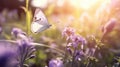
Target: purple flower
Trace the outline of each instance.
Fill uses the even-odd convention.
[[[70,36],[74,35],[75,31],[73,28],[67,27],[63,30],[62,35],[68,38],[67,39],[67,41],[70,37]]]
[[[29,59],[34,58],[36,56],[34,54],[35,50],[34,46],[30,44],[30,42],[26,40],[22,40],[22,39],[18,41],[18,51],[17,49],[18,54],[19,66],[22,67],[23,67],[25,61]]]
[[[75,55],[75,59],[80,61],[83,56],[84,56],[84,52],[81,50],[76,50]]]
[[[115,25],[117,21],[115,18],[110,19],[104,26],[103,31],[103,32],[108,33],[106,32],[111,32]]]
[[[16,58],[17,56],[17,51],[16,53],[17,47],[16,46],[7,42],[3,41],[1,41],[0,44],[0,67],[17,67],[18,62]]]
[[[117,22],[118,21],[114,18],[111,18],[103,27],[102,29],[103,35],[101,39],[102,41],[104,39],[105,35],[106,35],[112,31],[115,26],[115,25]]]
[[[49,67],[64,67],[63,62],[63,60],[62,62],[59,58],[57,59],[53,59],[49,61]]]
[[[31,45],[31,42],[28,37],[27,39],[27,35],[26,37],[23,33],[24,32],[17,28],[14,28],[12,32],[13,34],[17,36],[17,35],[21,34],[21,35],[25,36],[26,39],[20,39],[15,42],[17,43],[9,43],[7,40],[7,42],[3,40],[4,41],[0,41],[0,67],[24,67],[24,64],[27,60],[35,57],[34,53],[35,51],[35,49],[33,45]],[[16,45],[13,45],[14,44]]]
[[[70,38],[72,42],[73,47],[77,47],[79,44],[84,45],[86,44],[86,42],[85,38],[81,37],[83,36],[76,35],[72,35],[74,36],[70,36],[72,37]]]
[[[31,45],[32,39],[32,38],[26,36],[26,35],[21,29],[17,28],[13,28],[12,33],[17,39],[18,37],[21,38],[16,40],[18,45],[17,48],[18,46],[17,51],[17,58],[19,62],[19,66],[22,67],[24,67],[25,60],[26,61],[30,59],[35,57],[34,53],[35,51],[35,49],[33,45]]]
[[[26,34],[26,33],[21,30],[22,29],[17,28],[13,28],[11,34],[14,35],[17,39],[18,36],[22,38],[24,38]]]
[[[6,51],[8,52],[4,52],[1,56],[0,54],[0,67],[16,67],[18,63],[16,59],[15,60],[15,56],[16,56],[14,52]]]

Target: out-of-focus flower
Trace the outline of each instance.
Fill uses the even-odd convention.
[[[84,52],[81,50],[76,50],[75,55],[75,60],[79,60],[80,62],[81,58],[82,57],[84,56]]]
[[[22,29],[17,28],[13,28],[11,34],[15,36],[16,38],[21,37],[21,38],[25,38],[26,33],[21,30]]]
[[[86,43],[85,37],[84,39],[82,36],[74,35],[72,37],[71,35],[72,44],[75,48],[76,47],[80,44],[83,45],[87,44]]]
[[[0,56],[0,67],[13,67],[17,66],[18,63],[16,59],[15,58],[15,53],[13,52],[7,51],[9,52],[5,52],[1,55]]]
[[[17,66],[18,63],[16,58],[17,54],[16,56],[17,51],[16,53],[17,48],[14,46],[10,44],[3,41],[4,42],[0,42],[0,67],[17,67]]]
[[[28,39],[24,40],[26,39],[20,39],[16,41],[15,45],[14,46],[12,42],[12,44],[8,42],[4,41],[0,41],[0,67],[24,67],[25,60],[26,62],[27,60],[35,57],[34,53],[35,51],[34,45],[31,45],[31,42],[29,41],[29,37]],[[17,36],[19,34],[21,34],[21,36],[23,31],[19,30],[21,29],[15,28],[14,29],[12,32],[13,34]]]
[[[70,36],[74,35],[75,31],[73,28],[67,27],[63,30],[62,35],[68,38],[67,39],[67,41],[70,37]]]
[[[57,59],[53,59],[49,61],[49,67],[64,67],[63,62],[64,61],[61,61],[58,57]]]
[[[29,59],[34,58],[36,56],[34,54],[35,50],[34,46],[29,43],[31,42],[24,40],[19,40],[18,43],[18,51],[17,49],[18,54],[19,66],[22,67],[23,66],[25,61]]]
[[[18,37],[21,38],[16,40],[16,41],[18,45],[18,47],[16,51],[17,51],[17,57],[19,64],[18,66],[20,67],[24,67],[25,60],[26,61],[30,59],[35,57],[34,53],[35,51],[34,45],[31,45],[32,39],[32,38],[26,36],[25,31],[24,33],[21,29],[17,28],[13,28],[12,33],[17,39]]]
[[[115,18],[113,18],[109,20],[104,26],[103,32],[111,32],[115,25],[117,21]]]
[[[115,26],[115,25],[117,22],[118,21],[114,18],[111,19],[104,25],[102,29],[103,35],[103,37],[108,33],[112,31]]]

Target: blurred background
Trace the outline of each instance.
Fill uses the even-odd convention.
[[[100,31],[99,26],[101,26],[101,24],[105,24],[111,17],[115,17],[116,18],[119,12],[119,8],[117,2],[118,0],[115,0],[116,2],[112,2],[113,0],[90,0],[92,1],[86,0],[74,0],[76,1],[70,0],[29,0],[29,9],[31,12],[31,18],[34,14],[34,12],[36,8],[40,7],[45,14],[50,24],[52,24],[52,27],[46,31],[43,32],[38,34],[40,38],[40,35],[51,36],[49,37],[57,39],[56,38],[56,37],[52,35],[62,31],[64,27],[69,26],[76,28],[77,32],[81,34],[82,35],[91,34],[95,34],[96,31]],[[26,6],[26,0],[1,0],[0,9],[0,25],[2,29],[1,30],[5,33],[0,35],[4,35],[0,37],[1,39],[10,39],[9,35],[12,27],[19,27],[26,31],[26,14],[23,8],[21,8]],[[53,33],[49,31],[56,31],[56,33]],[[30,20],[32,23],[32,18]],[[50,32],[49,33],[49,34],[46,33]],[[61,35],[60,33],[59,35]],[[36,34],[35,36],[37,36]],[[34,34],[33,35],[34,37]]]
[[[28,7],[31,13],[30,15],[31,17],[30,21],[32,22],[32,18],[34,14],[35,9],[37,8],[41,8],[41,9],[45,14],[49,22],[52,26],[48,29],[44,31],[37,34],[35,34],[31,32],[30,33],[28,36],[32,36],[32,37],[34,40],[34,42],[42,43],[50,46],[56,48],[64,49],[66,43],[64,38],[62,37],[61,33],[65,27],[69,26],[73,28],[75,28],[77,34],[86,37],[89,35],[93,35],[100,39],[102,35],[102,31],[101,30],[104,25],[112,18],[114,18],[117,20],[116,24],[114,28],[105,38],[105,44],[109,50],[110,49],[113,50],[115,53],[110,56],[106,61],[106,59],[102,61],[110,62],[111,64],[111,59],[110,61],[111,56],[115,55],[120,56],[120,21],[119,23],[120,17],[120,0],[29,0],[29,5]],[[12,28],[16,27],[21,29],[26,32],[27,32],[27,25],[25,17],[26,19],[26,14],[24,10],[21,8],[26,6],[26,0],[1,0],[0,3],[0,39],[4,40],[8,39],[7,40],[15,39],[11,36],[11,32]],[[39,47],[37,52],[38,56],[33,60],[30,61],[33,62],[39,67],[44,67],[47,63],[50,58],[57,55],[55,51],[53,51],[50,49],[42,47]],[[110,51],[106,52],[109,53],[110,53]],[[46,54],[47,53],[49,54]],[[37,59],[38,58],[40,59]]]

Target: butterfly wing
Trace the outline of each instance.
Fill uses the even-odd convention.
[[[32,24],[31,25],[31,29],[33,33],[36,33],[41,32],[47,29],[51,26],[48,22],[48,21],[44,14],[41,10],[42,9],[38,8],[35,10],[35,12]]]
[[[34,33],[38,33],[36,32],[44,26],[42,25],[41,25],[35,22],[32,22],[31,27],[31,31]]]
[[[42,12],[40,8],[37,8],[35,11],[35,12],[34,16],[33,21],[39,21],[40,23],[41,24],[46,25],[44,24],[49,25],[48,21],[44,13]]]
[[[34,22],[31,24],[31,29],[33,33],[36,33],[41,32],[49,28],[51,25],[47,25],[45,26],[41,24]]]

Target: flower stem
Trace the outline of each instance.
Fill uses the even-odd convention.
[[[76,49],[75,47],[72,57],[72,61],[71,66],[74,67],[75,58],[76,54],[75,56],[76,50]]]
[[[29,0],[26,0],[26,21],[27,25],[26,23],[27,29],[27,33],[29,36],[30,32],[30,18],[31,20],[30,14],[29,7],[28,9]]]
[[[39,48],[39,46],[51,48],[51,47],[52,46],[44,45],[46,44],[36,43],[30,43],[31,45],[38,46]],[[17,41],[11,40],[0,40],[0,42],[8,42],[12,44],[12,42],[14,46],[15,45],[17,44]],[[53,49],[61,53],[62,54],[66,53],[65,52],[57,48],[52,48]]]
[[[63,62],[64,60],[65,65],[64,63],[64,67],[66,67],[66,63],[65,62],[66,62],[67,54],[67,45],[69,42],[69,40],[68,40],[66,45],[65,48],[64,58]]]

